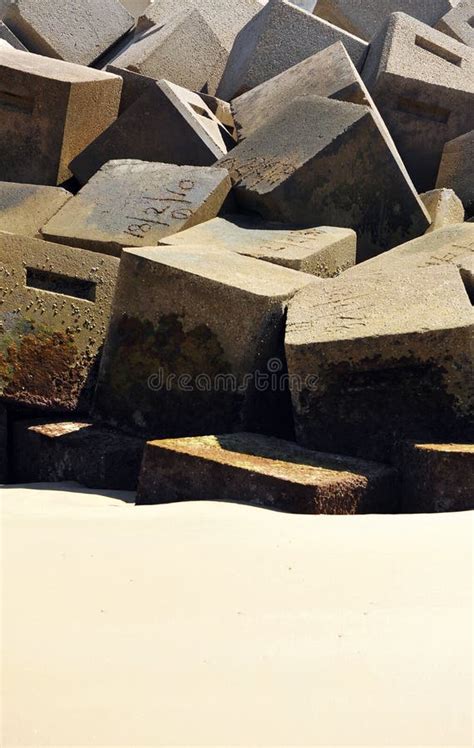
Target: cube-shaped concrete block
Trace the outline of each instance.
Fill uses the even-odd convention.
[[[391,133],[402,158],[419,192],[431,190],[435,185],[443,149],[447,142],[474,128],[474,50],[402,13],[393,13],[371,45],[363,73],[363,77]]]
[[[474,422],[474,311],[456,267],[428,267],[415,273],[404,270],[355,276],[344,274],[337,279],[325,281],[310,291],[302,290],[289,305],[286,339],[286,353],[292,390],[297,441],[305,447],[385,461],[392,460],[394,445],[402,438],[445,440],[456,438],[470,441]]]
[[[75,481],[85,486],[97,489],[124,490],[136,491],[139,472],[145,444],[143,440],[86,422],[54,422],[41,420],[27,421],[20,420],[12,425],[12,480],[16,483],[27,483]]]
[[[287,512],[310,514],[352,514],[395,511],[397,503],[397,477],[395,471],[383,465],[336,455],[319,453],[304,449],[291,442],[251,433],[239,433],[225,435],[154,441],[147,443],[139,481],[137,504],[146,504],[193,500],[218,500],[235,501]]]
[[[309,95],[288,102],[268,123],[234,148],[229,155],[218,162],[230,172],[237,199],[244,208],[258,213],[266,219],[302,226],[328,225],[355,229],[358,236],[359,260],[368,258],[425,232],[430,223],[430,218],[394,153],[392,143],[381,128],[369,107]]]
[[[2,164],[2,180],[51,185],[59,184],[70,177],[69,162],[117,119],[122,82],[119,77],[85,67],[55,60],[39,55],[0,47],[0,106],[2,113],[0,120],[0,160]]]
[[[251,20],[237,36],[218,90],[217,95],[227,100],[240,95],[338,41],[343,42],[357,69],[361,70],[367,53],[367,43],[362,40],[299,8],[286,0],[272,0]]]
[[[472,0],[463,0],[458,4],[436,23],[436,29],[469,46],[474,48],[474,6]]]
[[[336,276],[356,263],[357,236],[353,230],[324,226],[316,228],[300,229],[249,217],[226,215],[226,218],[215,218],[178,234],[167,237],[159,244],[187,247],[194,246],[217,247],[324,278]]]
[[[437,178],[436,186],[440,188],[444,187],[453,189],[462,201],[468,216],[474,216],[474,129],[444,144],[443,150]]]
[[[123,250],[113,312],[96,394],[95,415],[109,424],[150,438],[183,436],[249,429],[266,433],[287,434],[292,412],[284,378],[283,327],[287,302],[297,290],[310,284],[324,283],[312,276],[222,250],[163,246],[156,248]]]
[[[119,0],[61,0],[10,0],[3,9],[2,18],[28,49],[32,52],[73,63],[88,65],[95,61],[133,26],[134,18]]]
[[[57,187],[8,182],[0,182],[0,231],[13,233],[41,238],[40,230],[44,223],[59,211],[73,195],[63,188]]]
[[[101,350],[106,334],[119,263],[117,259],[28,237],[4,233],[0,235],[0,397],[8,402],[35,406],[49,410],[68,411],[88,411],[94,389]]]
[[[163,238],[212,218],[218,214],[231,188],[230,178],[223,170],[216,167],[194,167],[138,161],[119,160],[108,162],[70,202],[43,227],[42,234],[47,239],[104,253],[119,256],[123,247],[156,245]]]
[[[107,161],[119,159],[136,159],[146,161],[156,161],[181,165],[206,166],[213,164],[228,151],[228,146],[235,145],[234,140],[199,95],[166,81],[158,81],[121,115],[117,121],[77,157],[72,162],[71,169],[79,181],[84,185]]]
[[[461,201],[453,190],[444,189],[437,189],[421,194],[420,197],[427,210],[430,215],[432,222],[426,233],[431,233],[449,225],[458,224],[464,222],[465,213],[463,205]]]

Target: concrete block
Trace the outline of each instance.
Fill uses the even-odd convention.
[[[137,161],[120,160],[108,162],[42,229],[43,236],[53,241],[119,256],[123,247],[156,245],[163,238],[213,218],[218,214],[231,188],[230,178],[223,170],[216,167],[195,167]]]
[[[132,159],[197,166],[209,166],[223,156],[234,141],[199,95],[166,81],[159,81],[122,114],[117,121],[71,162],[71,170],[83,185],[109,160]]]
[[[354,277],[371,272],[395,273],[401,270],[414,271],[436,266],[452,265],[456,266],[459,260],[469,254],[474,255],[474,225],[467,223],[447,226],[396,247],[391,250],[360,264],[348,269],[344,275]]]
[[[23,421],[13,423],[12,432],[12,478],[15,483],[29,483],[75,481],[90,488],[135,491],[145,444],[143,440],[86,422],[53,422],[41,420]]]
[[[6,24],[0,21],[0,40],[6,41],[9,45],[18,50],[24,51],[28,51],[27,49],[20,41],[10,29]]]
[[[30,0],[13,0],[3,6],[2,18],[21,41],[31,52],[77,64],[89,65],[104,53],[133,26],[134,19],[119,0],[103,0],[99,3],[89,0],[63,0],[63,2]]]
[[[160,244],[187,247],[197,246],[208,247],[216,247],[297,270],[324,278],[336,276],[356,263],[357,236],[353,230],[324,226],[316,228],[299,229],[250,217],[226,215],[226,218],[215,218],[185,231],[162,240]]]
[[[122,254],[113,311],[97,388],[94,412],[98,418],[112,425],[149,438],[187,436],[248,429],[277,435],[288,434],[291,429],[291,408],[284,380],[283,337],[284,318],[287,302],[296,291],[309,284],[324,283],[312,276],[222,250],[163,246],[158,248],[126,249]]]
[[[402,479],[401,508],[402,512],[432,512],[465,511],[474,509],[474,444],[450,443],[422,443],[413,442],[402,445],[397,460]]]
[[[10,182],[0,182],[0,231],[41,238],[40,233],[41,226],[60,210],[73,195],[63,188]]]
[[[436,186],[440,188],[444,187],[453,189],[462,201],[468,216],[474,216],[474,129],[448,142],[444,146],[437,178]]]
[[[311,95],[292,100],[268,124],[237,145],[230,154],[218,162],[230,172],[236,197],[242,207],[258,213],[266,219],[302,226],[327,225],[354,229],[358,234],[359,260],[368,258],[425,232],[431,222],[429,216],[393,152],[392,143],[388,140],[368,107]]]
[[[137,19],[149,9],[153,4],[155,0],[120,0],[123,6]]]
[[[237,142],[237,136],[234,119],[230,103],[211,95],[200,92],[200,96],[219,121],[226,129],[230,134],[235,142]]]
[[[286,352],[292,392],[297,442],[308,448],[329,451],[388,462],[392,460],[394,444],[401,439],[470,440],[474,416],[474,311],[456,267],[428,267],[415,273],[405,270],[375,273],[353,277],[348,273],[297,294],[289,306],[286,337]]]
[[[436,25],[436,29],[450,36],[458,41],[471,47],[474,47],[474,6],[472,0],[463,0],[441,18]]]
[[[473,305],[474,305],[474,251],[469,254],[464,256],[456,263],[458,267],[467,293]]]
[[[0,106],[2,113],[0,124],[0,157],[3,180],[38,184],[57,185],[71,177],[69,162],[109,126],[117,117],[122,82],[119,77],[88,68],[0,46]]]
[[[474,50],[402,13],[393,13],[371,45],[363,73],[363,77],[382,115],[417,189],[422,192],[434,189],[444,145],[449,141],[474,128]]]
[[[157,80],[110,64],[106,66],[106,72],[120,76],[123,82],[119,112],[119,116],[137,101],[141,96],[152,88],[156,86]]]
[[[383,465],[304,449],[291,442],[251,433],[238,433],[219,436],[206,436],[182,439],[152,441],[147,444],[139,481],[137,504],[162,503],[191,500],[217,500],[234,501],[281,511],[309,514],[352,514],[395,511],[396,503],[396,472]]]
[[[458,224],[463,222],[465,213],[463,205],[461,201],[453,190],[444,189],[437,189],[421,194],[420,198],[428,211],[432,220],[431,225],[426,233],[431,233],[444,227],[449,225]]]
[[[361,71],[367,52],[367,43],[293,5],[285,0],[270,0],[237,36],[217,93],[219,97],[229,100],[240,95],[338,41],[343,42],[357,69]]]
[[[101,350],[106,333],[119,262],[117,259],[28,237],[0,233],[0,396],[3,400],[52,410],[69,411],[87,411],[93,393]]]
[[[366,40],[370,41],[383,25],[389,15],[394,12],[404,12],[428,25],[432,26],[445,14],[454,7],[459,0],[374,0],[317,0],[314,14]]]

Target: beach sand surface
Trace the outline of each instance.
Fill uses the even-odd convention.
[[[240,505],[207,502],[135,507],[132,494],[89,491],[73,484],[1,488],[2,668],[2,746],[346,746],[472,746],[472,513],[402,516],[319,517],[287,515]]]

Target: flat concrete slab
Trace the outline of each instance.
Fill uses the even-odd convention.
[[[0,182],[0,231],[26,235],[41,238],[40,230],[44,223],[59,211],[73,195],[63,188],[39,185],[33,185],[10,182]]]

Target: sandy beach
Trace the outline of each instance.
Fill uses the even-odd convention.
[[[2,509],[2,732],[2,746],[450,746],[472,745],[472,513],[408,516],[316,517],[286,515],[239,505],[203,502],[135,508],[132,494],[95,493],[71,484],[0,488]]]

